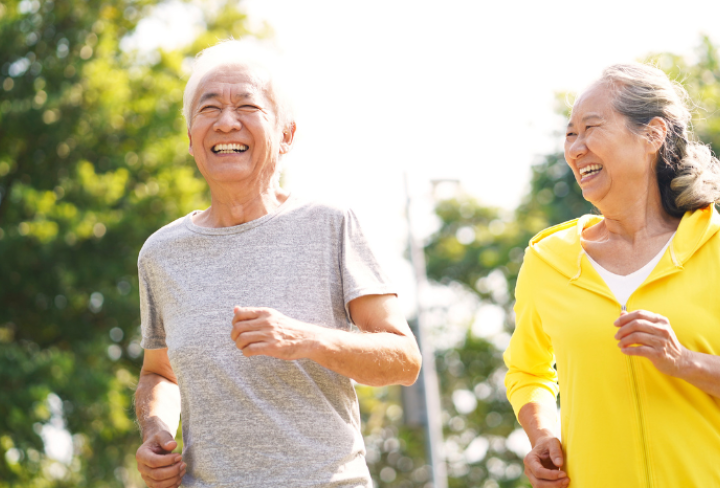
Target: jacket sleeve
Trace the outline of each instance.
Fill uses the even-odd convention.
[[[503,356],[508,371],[505,378],[505,383],[508,398],[516,415],[525,404],[532,402],[555,406],[558,393],[557,373],[554,367],[554,352],[551,339],[544,331],[541,318],[536,307],[537,289],[544,280],[542,274],[548,270],[531,249],[528,249],[517,280],[515,309],[516,327],[509,345]]]

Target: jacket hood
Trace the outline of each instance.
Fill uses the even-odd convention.
[[[583,229],[593,226],[602,221],[604,217],[596,215],[586,215],[578,219],[573,220],[545,229],[531,239],[529,245],[530,252],[534,252],[546,263],[571,280],[575,279],[580,276],[582,257],[584,253],[580,239]],[[692,212],[687,212],[682,218],[676,233],[669,247],[670,259],[666,264],[680,269],[691,257],[698,250],[720,230],[720,215],[714,210],[714,204]]]

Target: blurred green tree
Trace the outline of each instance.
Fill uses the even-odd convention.
[[[172,52],[159,51],[150,56],[120,50],[120,43],[157,2],[150,0],[115,0],[75,2],[44,0],[9,0],[0,6],[0,257],[0,487],[93,486],[141,486],[135,473],[134,453],[140,441],[133,420],[132,398],[141,360],[136,259],[142,243],[154,230],[190,211],[207,205],[204,183],[187,152],[185,125],[180,112],[185,73],[183,66],[188,57],[220,39],[250,35],[245,16],[232,4],[220,4],[204,17],[207,28],[191,46]]]

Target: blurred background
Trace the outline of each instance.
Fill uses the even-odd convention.
[[[380,259],[398,286],[408,318],[416,323],[419,302],[439,375],[441,419],[449,487],[527,487],[521,459],[530,447],[504,396],[502,354],[511,334],[514,284],[528,238],[543,228],[594,210],[583,200],[561,154],[564,119],[572,97],[612,62],[652,61],[686,86],[696,104],[694,126],[701,140],[720,149],[719,2],[608,2],[584,6],[571,1],[519,2],[368,0],[363,2],[307,0],[188,1],[114,0],[97,1],[3,0],[0,13],[0,487],[142,487],[133,458],[140,441],[131,404],[141,362],[136,260],[144,240],[160,226],[208,204],[207,188],[189,156],[180,98],[195,53],[229,36],[265,45],[288,68],[298,112],[298,140],[285,162],[284,185],[295,192],[347,203],[356,210]],[[358,386],[368,461],[376,487],[432,487],[417,391]],[[408,222],[423,248],[430,282],[418,299],[408,246]]]

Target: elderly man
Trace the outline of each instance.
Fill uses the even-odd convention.
[[[144,360],[136,395],[137,413],[144,440],[136,455],[139,472],[149,487],[369,487],[371,482],[365,462],[357,399],[351,380],[370,385],[412,384],[418,375],[421,361],[416,343],[403,316],[393,290],[370,251],[352,211],[291,195],[280,187],[277,176],[278,158],[291,149],[296,127],[286,99],[268,69],[248,60],[239,41],[227,41],[205,50],[195,64],[184,95],[184,112],[188,125],[189,149],[211,191],[211,207],[196,211],[160,229],[149,238],[138,256]],[[183,455],[171,452],[177,447],[174,436],[182,413]],[[353,322],[361,332],[351,332]]]

